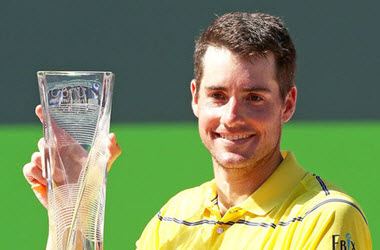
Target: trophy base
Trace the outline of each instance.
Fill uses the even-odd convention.
[[[103,228],[104,220],[105,198],[105,185],[100,185],[103,183],[98,180],[98,185],[93,185],[96,183],[87,183],[80,206],[76,208],[77,200],[80,189],[79,184],[65,184],[48,191],[49,209],[49,219],[51,239],[51,245],[56,247],[53,249],[62,250],[98,250],[103,249]]]

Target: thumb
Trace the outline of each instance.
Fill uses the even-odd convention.
[[[37,105],[35,109],[35,113],[41,122],[42,124],[43,122],[42,107],[41,105]]]

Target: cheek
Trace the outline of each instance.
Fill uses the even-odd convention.
[[[272,116],[268,116],[268,119],[263,122],[262,127],[265,134],[266,140],[268,140],[268,142],[273,143],[277,142],[279,138],[281,135],[282,128],[282,124],[281,115],[277,113],[278,114],[276,114]]]
[[[206,108],[208,109],[203,109],[199,110],[199,118],[198,116],[199,123],[203,126],[207,127],[210,126],[214,126],[214,125],[219,123],[220,119],[220,114],[219,110],[215,108],[216,109],[210,108]]]
[[[274,110],[268,107],[253,108],[249,107],[246,113],[249,118],[252,122],[258,124],[256,125],[266,126],[271,123],[276,115],[274,112]]]
[[[200,136],[203,143],[206,147],[209,147],[211,142],[214,135],[213,132],[217,129],[220,124],[220,120],[218,116],[213,112],[209,110],[205,111],[204,109],[203,111],[199,113],[198,123],[199,131]]]
[[[252,126],[263,133],[273,134],[273,132],[277,131],[279,127],[281,127],[282,122],[281,120],[282,118],[280,110],[276,109],[272,107],[267,107],[265,108],[252,110],[249,115],[251,123]]]
[[[270,103],[267,105],[262,107],[261,109],[257,110],[257,116],[264,121],[269,122],[271,121],[275,123],[282,120],[282,107],[281,103],[275,102],[271,103]]]

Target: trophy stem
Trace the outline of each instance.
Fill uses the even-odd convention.
[[[74,211],[71,223],[69,230],[66,246],[66,249],[71,250],[73,245],[74,245],[75,239],[74,240],[75,234],[73,234],[74,227],[76,223],[80,205],[82,200],[84,191],[86,187],[86,178],[88,167],[88,162],[90,161],[87,161],[86,166],[84,170],[84,178],[81,182],[80,188],[74,209]]]

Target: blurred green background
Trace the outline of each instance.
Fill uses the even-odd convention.
[[[115,163],[108,176],[105,227],[105,249],[134,249],[135,242],[139,237],[144,227],[150,219],[168,199],[181,190],[193,187],[213,178],[210,156],[199,139],[196,123],[178,123],[174,124],[146,124],[112,125],[112,131],[116,133],[124,152]],[[380,123],[349,122],[323,122],[317,123],[293,122],[286,125],[283,135],[282,149],[292,150],[302,166],[343,188],[358,201],[365,213],[368,219],[375,250],[378,245],[377,241],[380,231],[376,226],[380,221],[377,215],[380,205],[377,199],[379,188],[377,183],[380,145],[377,141],[380,137]],[[0,126],[0,136],[3,142],[0,152],[3,162],[2,167],[7,170],[0,176],[2,204],[0,210],[3,242],[0,249],[43,249],[47,238],[48,224],[46,211],[36,200],[30,187],[23,178],[22,167],[29,159],[31,152],[36,151],[36,143],[43,132],[39,125],[16,125],[14,126]]]
[[[0,83],[2,96],[0,100],[0,156],[3,173],[0,178],[2,203],[0,207],[1,235],[3,239],[0,249],[44,249],[48,226],[47,213],[34,197],[22,174],[22,168],[30,159],[31,153],[37,150],[36,143],[42,135],[42,130],[34,114],[34,108],[39,102],[36,74],[37,70],[109,70],[116,74],[112,115],[112,129],[117,135],[124,152],[109,173],[105,225],[105,249],[132,249],[147,222],[171,196],[183,189],[193,187],[213,177],[209,154],[200,142],[195,119],[191,111],[189,84],[193,75],[192,57],[194,41],[216,16],[233,11],[264,12],[279,16],[283,19],[297,48],[298,66],[296,82],[298,89],[297,111],[283,133],[282,148],[294,151],[298,160],[307,169],[342,187],[360,203],[368,219],[375,249],[379,248],[380,231],[376,226],[379,220],[375,213],[380,210],[377,199],[380,189],[376,180],[379,175],[380,139],[380,105],[378,75],[380,59],[379,41],[380,1],[301,1],[262,0],[210,1],[197,0],[189,1],[121,1],[73,0],[63,1],[36,0],[32,1],[3,1],[1,5],[0,26]]]

